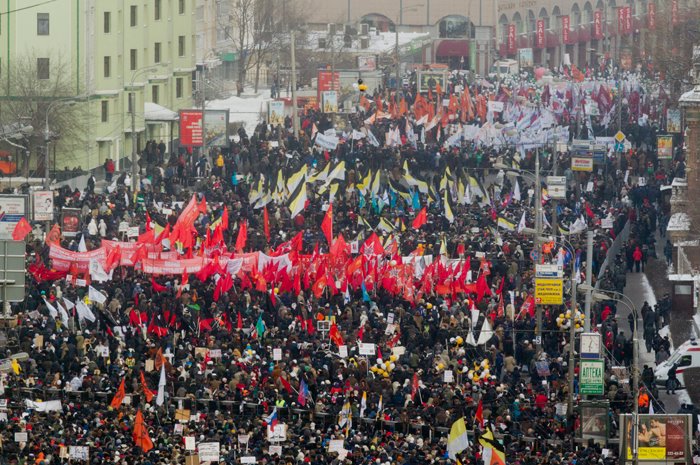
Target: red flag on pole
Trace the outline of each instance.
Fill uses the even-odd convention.
[[[418,375],[416,371],[413,376],[411,397],[412,401],[415,401],[415,397],[418,392],[419,386],[419,384]]]
[[[12,233],[13,240],[18,241],[22,241],[26,236],[30,231],[31,233],[32,228],[28,221],[23,216],[16,225]]]
[[[238,234],[235,245],[235,248],[237,252],[241,253],[245,247],[247,240],[247,223],[244,219],[240,225]]]
[[[332,244],[333,236],[333,225],[332,210],[333,204],[331,203],[328,208],[325,215],[321,225],[321,228],[324,234],[327,239],[329,245]]]
[[[425,207],[423,207],[416,216],[413,221],[412,226],[415,229],[420,229],[420,227],[427,223],[427,212]]]
[[[141,410],[139,410],[136,415],[133,431],[133,439],[136,446],[141,448],[145,454],[148,452],[154,447],[153,443],[148,434],[148,429],[145,424]]]
[[[118,389],[113,398],[110,405],[114,409],[119,409],[125,397],[125,378],[123,378]]]
[[[475,422],[478,422],[480,428],[483,429],[484,424],[483,411],[483,399],[480,399],[475,413],[475,417],[474,418]]]
[[[266,206],[265,205],[263,212],[263,217],[264,233],[266,238],[269,243],[270,240],[270,234],[269,215],[268,210]]]

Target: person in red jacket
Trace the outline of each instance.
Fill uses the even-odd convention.
[[[641,250],[639,246],[637,246],[634,251],[633,254],[633,258],[635,266],[635,270],[636,272],[640,272],[640,269],[642,265],[642,261],[643,255]],[[642,269],[641,271],[643,271],[643,267]]]

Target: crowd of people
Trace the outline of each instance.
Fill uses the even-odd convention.
[[[104,190],[92,182],[83,190],[62,187],[55,196],[56,218],[77,210],[78,224],[74,231],[36,228],[27,237],[27,300],[12,305],[5,344],[9,364],[0,379],[0,463],[59,464],[83,459],[86,445],[90,463],[147,464],[197,463],[218,448],[221,461],[285,464],[399,464],[448,463],[447,440],[451,424],[464,417],[472,444],[457,456],[462,464],[480,464],[479,434],[491,430],[502,444],[508,464],[613,463],[618,451],[593,441],[574,442],[582,424],[577,411],[567,413],[570,312],[583,312],[568,305],[542,307],[542,327],[537,329],[533,280],[535,263],[557,263],[583,283],[588,272],[606,289],[623,290],[626,273],[653,253],[657,216],[662,213],[658,186],[670,181],[682,160],[664,167],[652,148],[658,126],[639,127],[632,105],[625,107],[625,128],[633,143],[624,153],[612,153],[590,172],[572,171],[569,153],[558,145],[499,145],[452,138],[455,124],[507,123],[504,115],[484,114],[482,98],[520,95],[521,104],[551,91],[526,80],[504,85],[468,81],[465,75],[452,73],[445,88],[418,97],[414,78],[400,103],[386,90],[362,97],[344,130],[332,131],[339,142],[335,148],[321,147],[315,140],[335,127],[328,115],[306,111],[298,138],[287,127],[260,124],[252,135],[241,129],[229,146],[204,156],[184,150],[169,154],[154,142],[141,158],[141,179],[137,195],[128,173],[116,173]],[[590,327],[604,335],[605,357],[616,365],[631,363],[631,341],[617,325],[615,304],[594,304]],[[636,397],[609,369],[606,374],[612,436],[619,413],[630,412]],[[552,103],[572,101],[552,114],[574,139],[581,124],[598,134],[603,116],[585,126],[566,88],[560,97],[552,87]],[[526,172],[534,170],[538,155],[541,172],[567,177],[567,196],[556,200]],[[586,264],[586,231],[594,231],[593,264]],[[541,209],[544,240],[528,235]],[[624,249],[609,256],[617,236],[630,230]],[[459,108],[441,107],[440,90],[447,99],[460,99]],[[650,98],[641,86],[628,88],[646,101]],[[649,322],[649,339],[661,327]],[[425,104],[424,116],[412,111]]]

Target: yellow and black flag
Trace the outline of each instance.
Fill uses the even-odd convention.
[[[490,427],[487,427],[487,431],[480,436],[479,441],[483,448],[483,452],[482,456],[484,465],[506,465],[505,454],[505,449],[503,445],[495,439]]]
[[[303,211],[306,205],[307,199],[307,193],[306,182],[300,182],[294,191],[289,195],[287,207],[288,206],[291,212],[291,218],[293,218]]]
[[[455,218],[454,213],[454,207],[452,198],[449,189],[445,189],[444,194],[444,215],[447,220],[451,223],[453,223]]]

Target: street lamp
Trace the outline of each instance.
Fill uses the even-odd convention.
[[[633,345],[632,390],[634,402],[634,411],[632,443],[633,464],[638,464],[638,434],[639,404],[638,399],[639,377],[638,365],[639,361],[638,340],[638,315],[636,307],[634,303],[629,297],[622,293],[611,290],[601,290],[587,284],[583,284],[578,288],[583,292],[590,292],[591,298],[597,301],[611,300],[623,304],[630,311],[633,316]]]
[[[419,8],[423,7],[423,4],[417,4],[409,6],[405,7],[401,6],[400,7],[397,14],[397,18],[395,24],[395,41],[396,79],[396,94],[397,98],[400,86],[400,60],[399,37],[399,25],[403,23],[403,12],[408,11],[414,11]],[[403,0],[401,0],[401,4],[403,4]]]
[[[136,127],[136,96],[135,92],[131,91],[129,93],[129,104],[131,108],[131,133],[132,151],[131,155],[132,169],[132,189],[134,193],[138,192],[140,186],[138,165],[137,160],[137,152],[136,148],[137,144]],[[129,88],[133,89],[136,78],[146,73],[152,72],[169,64],[167,63],[159,63],[159,64],[133,72],[131,78]]]

